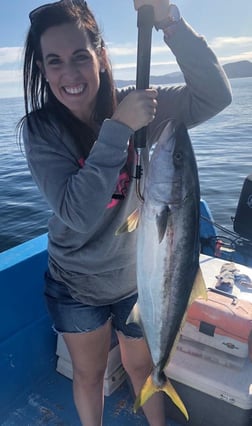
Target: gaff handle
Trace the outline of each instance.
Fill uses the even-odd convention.
[[[152,6],[148,5],[143,5],[138,11],[137,21],[138,31],[137,63],[136,86],[137,89],[144,89],[149,88],[150,71],[151,53],[152,30],[154,23],[154,11]],[[144,148],[146,145],[146,132],[147,128],[144,127],[135,132],[134,139],[134,146],[136,150],[139,148]]]

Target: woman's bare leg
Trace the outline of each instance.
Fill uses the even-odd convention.
[[[111,323],[109,320],[105,325],[92,332],[84,333],[64,333],[63,336],[71,356],[73,367],[73,387],[74,399],[82,424],[86,426],[102,426],[102,419],[104,399],[103,388],[104,374],[106,369],[107,363],[108,352],[110,348],[111,338]]]
[[[145,381],[152,369],[152,363],[149,351],[146,343],[144,339],[138,339],[128,338],[119,332],[118,335],[121,351],[122,361],[125,369],[129,375],[136,395],[138,394]],[[146,402],[142,408],[148,421],[151,426],[165,426],[165,419],[164,400],[162,392],[157,392]]]

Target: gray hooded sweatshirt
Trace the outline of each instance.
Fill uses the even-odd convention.
[[[97,139],[86,161],[82,158],[69,134],[53,122],[54,129],[44,124],[43,136],[35,124],[32,133],[25,121],[23,132],[23,137],[28,164],[34,180],[53,212],[48,224],[48,239],[49,269],[53,278],[67,286],[72,296],[85,304],[98,305],[110,304],[136,293],[136,243],[137,231],[116,236],[115,232],[133,210],[139,206],[139,201],[136,195],[134,175],[134,149],[129,140],[133,133],[132,129],[123,124],[107,118],[102,125]],[[157,114],[153,122],[149,125],[147,135],[147,146],[154,144],[168,120],[174,119],[185,123],[188,128],[195,126],[217,114],[231,102],[230,86],[225,74],[216,57],[203,38],[194,32],[182,18],[174,35],[165,41],[172,51],[184,75],[185,84],[159,89]],[[143,154],[144,175],[148,162],[148,147]],[[119,102],[132,89],[117,93]],[[45,128],[48,136],[44,136]]]

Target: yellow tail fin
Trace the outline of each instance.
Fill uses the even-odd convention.
[[[138,409],[138,408],[145,404],[150,397],[156,392],[162,391],[166,393],[183,414],[188,421],[189,417],[189,416],[187,411],[182,401],[174,388],[169,380],[167,379],[165,384],[161,387],[156,386],[153,381],[151,374],[147,379],[136,400],[133,409],[135,413]]]

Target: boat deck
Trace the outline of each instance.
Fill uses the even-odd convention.
[[[72,381],[63,376],[56,371],[34,387],[34,391],[31,391],[28,396],[20,398],[11,409],[10,413],[6,419],[1,424],[1,426],[40,426],[44,425],[57,426],[80,426],[80,422],[74,406],[72,395]],[[141,412],[136,414],[132,413],[133,401],[126,380],[113,394],[105,398],[104,418],[103,422],[104,426],[124,426],[128,425],[133,426],[147,426],[148,424],[144,416]],[[180,426],[171,420],[167,420],[167,426]]]
[[[51,327],[51,320],[48,315],[44,301],[44,272],[47,267],[47,233],[6,251],[0,254],[0,279],[1,287],[0,310],[1,314],[0,345],[0,426],[39,426],[43,425],[66,426],[81,426],[74,406],[72,394],[72,381],[56,371],[56,336]],[[146,426],[147,422],[141,412],[136,415],[132,412],[133,398],[126,380],[111,396],[105,397],[104,426],[141,426]],[[172,422],[168,422],[169,426],[178,426]]]
[[[44,283],[43,276],[47,266],[47,235],[43,235],[0,254],[0,278],[1,288],[0,309],[2,321],[0,331],[0,426],[39,426],[43,425],[56,426],[81,426],[74,406],[72,394],[72,381],[56,371],[56,336],[51,327],[51,320],[48,316],[44,301]],[[242,397],[246,403],[245,407],[238,408],[234,405],[217,397],[215,386],[213,395],[205,394],[204,387],[198,390],[191,387],[190,381],[184,386],[183,382],[177,376],[173,378],[176,382],[178,392],[189,411],[190,419],[188,423],[167,397],[166,412],[181,424],[167,419],[167,426],[179,426],[189,424],[193,426],[208,426],[228,424],[234,426],[251,426],[251,408],[250,399],[251,391],[247,392],[248,386],[242,388]],[[126,380],[111,396],[105,398],[105,405],[103,426],[147,426],[147,422],[141,411],[135,415],[132,411],[133,403],[133,397]],[[201,255],[200,260],[201,268],[208,287],[215,284],[217,276],[224,261],[207,256]],[[235,296],[241,299],[252,300],[252,293],[241,287],[236,288]],[[243,273],[252,276],[251,269],[239,265],[239,270]],[[230,389],[236,389],[240,383],[239,379]],[[193,368],[193,384],[198,368]],[[221,386],[224,375],[220,374],[220,381]],[[250,377],[248,374],[249,388],[251,390]],[[233,393],[229,394],[224,394],[233,399]],[[205,370],[199,378],[205,378]],[[199,358],[193,357],[196,364]],[[181,373],[181,368],[175,370]],[[187,376],[186,370],[183,378]],[[184,364],[180,362],[179,366]]]

